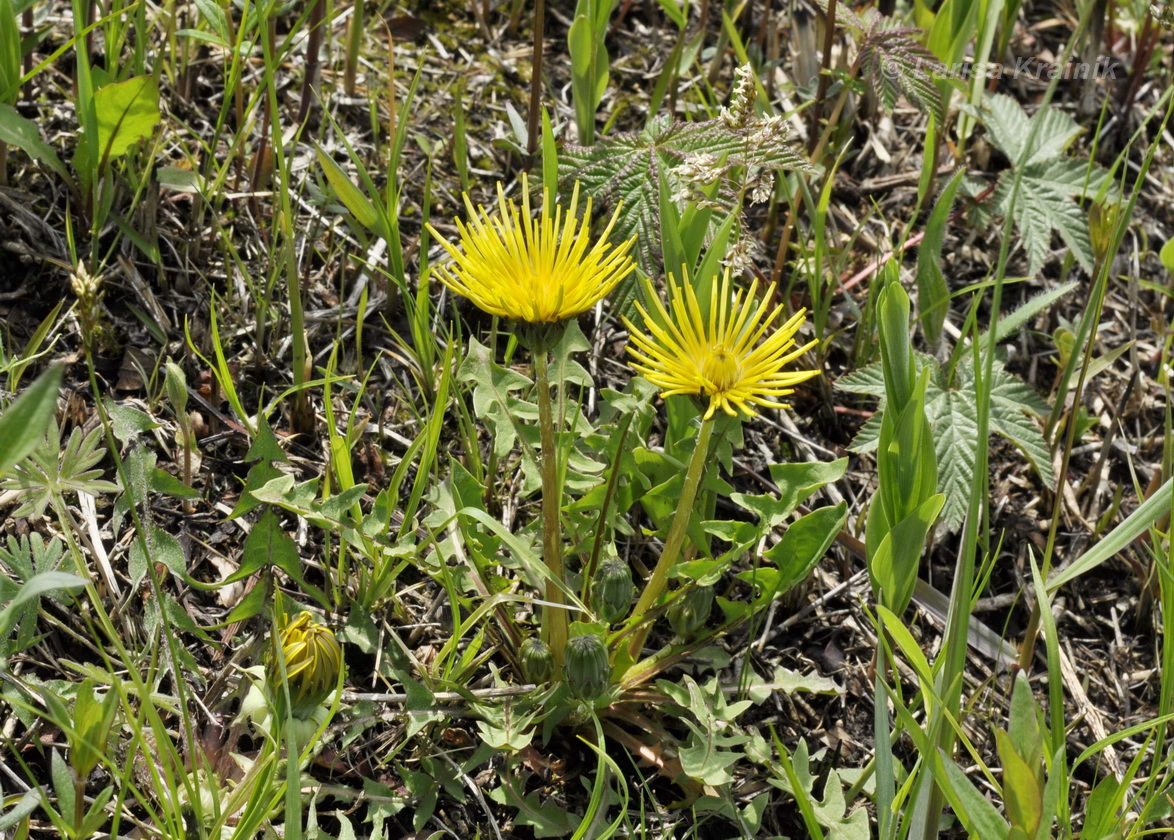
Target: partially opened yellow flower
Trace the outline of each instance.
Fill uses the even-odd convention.
[[[556,205],[552,219],[550,195],[545,192],[540,219],[533,219],[526,177],[522,179],[522,212],[513,201],[506,201],[501,184],[497,184],[500,212],[492,217],[481,206],[475,210],[467,194],[463,196],[469,224],[456,220],[460,236],[459,247],[449,243],[429,224],[428,229],[452,256],[454,262],[435,271],[444,284],[490,314],[533,323],[552,323],[572,318],[591,308],[634,270],[629,253],[634,238],[613,249],[607,239],[618,218],[618,207],[601,236],[592,245],[589,230],[592,203],[589,197],[582,221],[576,215],[580,190],[576,182],[568,210]]]
[[[768,335],[769,329],[784,308],[781,304],[767,312],[775,286],[771,284],[761,302],[756,302],[756,280],[747,292],[733,292],[728,269],[721,280],[713,278],[708,318],[704,317],[693,287],[686,283],[682,289],[670,275],[670,301],[668,310],[649,284],[649,294],[659,318],[654,318],[637,302],[646,331],[642,331],[625,318],[632,340],[627,350],[635,360],[633,367],[662,390],[661,397],[677,394],[709,395],[710,402],[703,419],[709,420],[718,408],[735,417],[739,410],[749,417],[757,415],[753,407],[790,408],[776,399],[793,393],[793,386],[819,374],[818,370],[786,372],[782,369],[816,344],[815,340],[794,350],[794,338],[806,317],[803,309]]]
[[[293,716],[300,719],[307,718],[330,697],[336,686],[342,663],[341,647],[333,633],[328,627],[313,620],[311,613],[303,611],[281,630],[279,639]],[[267,666],[267,676],[275,699],[284,696],[281,686],[281,670],[275,649]]]

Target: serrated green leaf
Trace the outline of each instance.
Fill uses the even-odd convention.
[[[965,516],[975,467],[978,440],[977,409],[973,393],[937,391],[939,398],[927,402],[927,411],[938,457],[938,486],[946,498],[942,513],[943,522],[948,529],[956,529]]]
[[[761,123],[753,121],[745,128],[730,129],[721,119],[677,124],[666,117],[657,117],[640,133],[616,133],[589,147],[567,144],[560,156],[560,180],[568,185],[578,180],[587,194],[608,206],[623,202],[612,236],[614,242],[637,238],[633,254],[641,269],[650,276],[658,276],[664,267],[661,262],[659,190],[648,188],[665,177],[673,195],[686,187],[673,170],[691,156],[705,154],[732,165],[814,172],[798,148],[783,142],[755,145],[750,139]],[[715,200],[727,213],[733,209],[734,195],[732,190],[720,191]],[[612,298],[631,301],[633,279],[628,279]],[[715,214],[715,223],[724,219],[726,214]]]
[[[945,76],[946,66],[917,39],[921,34],[919,29],[894,25],[890,19],[870,9],[859,22],[867,26],[859,51],[858,59],[862,76],[879,96],[887,112],[892,113],[901,94],[912,104],[924,113],[933,115],[940,126],[944,120],[944,101],[936,80]]]
[[[458,381],[473,383],[473,399],[475,415],[487,425],[493,437],[494,451],[498,457],[506,457],[512,450],[519,433],[518,420],[524,419],[537,420],[537,406],[513,396],[514,392],[528,390],[534,386],[531,380],[517,372],[503,367],[493,359],[489,349],[470,337],[469,350],[457,373]]]
[[[955,389],[943,390],[937,383],[937,362],[930,357],[918,352],[915,363],[931,365],[934,373],[927,387],[925,409],[932,433],[938,464],[938,490],[947,496],[941,519],[948,529],[956,529],[965,513],[978,445],[976,396],[972,373],[967,365],[959,366]],[[1053,482],[1050,451],[1037,424],[1029,415],[1044,416],[1051,410],[1046,401],[1020,379],[997,363],[992,377],[990,431],[1006,439],[1022,451],[1046,485]],[[837,388],[854,393],[884,397],[883,373],[880,363],[875,363],[837,381]],[[884,403],[858,432],[850,447],[854,452],[867,452],[876,450],[884,415]]]
[[[1005,152],[1013,167],[1000,178],[992,203],[995,213],[1013,218],[1022,238],[1029,261],[1029,274],[1038,273],[1050,251],[1052,233],[1056,232],[1087,272],[1092,270],[1094,257],[1085,214],[1071,199],[1097,193],[1107,175],[1099,166],[1064,156],[1064,152],[1082,128],[1069,116],[1051,106],[1041,109],[1029,120],[1019,103],[1010,96],[998,94],[987,97],[983,111],[976,113],[986,124],[992,142]],[[1019,189],[1014,189],[1016,175],[1019,179]],[[1031,148],[1026,144],[1034,131]]]

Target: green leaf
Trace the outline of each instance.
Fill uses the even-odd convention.
[[[244,543],[240,568],[223,580],[227,584],[244,579],[267,566],[275,566],[289,573],[292,568],[297,578],[301,577],[299,566],[300,560],[294,541],[281,528],[278,519],[272,510],[267,508],[250,531]]]
[[[936,494],[928,499],[885,534],[870,562],[869,571],[875,582],[881,602],[896,615],[902,614],[912,598],[921,557],[928,532],[941,509],[944,499],[943,494]]]
[[[103,401],[110,418],[113,432],[116,438],[124,445],[129,443],[142,433],[160,427],[159,423],[155,422],[149,415],[132,407],[121,405],[107,396]]]
[[[1008,818],[1013,829],[1019,829],[1026,838],[1034,837],[1042,816],[1043,792],[1040,778],[1017,751],[1008,734],[998,729],[995,733],[998,753],[1003,765],[1003,797]]]
[[[1050,253],[1052,233],[1057,233],[1085,270],[1091,273],[1094,259],[1086,213],[1072,200],[1098,193],[1107,175],[1096,164],[1066,157],[1064,152],[1082,129],[1070,116],[1052,107],[1042,108],[1029,120],[1019,103],[1008,95],[996,94],[985,98],[985,110],[973,114],[984,121],[991,139],[1010,159],[1013,168],[1001,177],[992,202],[995,212],[1013,219],[1022,237],[1029,261],[1029,273],[1037,274]],[[1016,176],[1019,180],[1018,191],[1014,189]]]
[[[774,594],[783,594],[805,579],[807,575],[824,556],[846,521],[847,503],[842,502],[836,506],[820,508],[804,516],[789,526],[780,541],[765,552],[764,556],[775,564],[780,574],[774,586]]]
[[[562,837],[572,833],[579,825],[582,820],[563,803],[552,798],[543,800],[538,789],[522,796],[515,788],[511,779],[501,776],[501,786],[491,791],[489,797],[495,801],[510,808],[516,823],[531,828],[535,838]]]
[[[126,153],[130,147],[151,136],[160,119],[160,110],[158,86],[151,76],[139,76],[120,83],[106,85],[94,94],[94,102],[98,121],[97,128],[98,148],[102,162],[116,159]]]
[[[838,480],[844,475],[848,462],[845,458],[826,463],[820,462],[806,463],[794,462],[770,465],[771,478],[780,489],[777,497],[770,494],[754,495],[732,493],[728,496],[734,503],[759,516],[762,534],[780,525],[811,495],[823,486]]]
[[[904,94],[907,100],[925,114],[934,116],[939,126],[944,122],[944,102],[937,80],[946,74],[946,66],[917,39],[921,34],[918,30],[899,24],[870,8],[858,22],[867,25],[860,46],[857,60],[861,69],[861,75],[878,95],[886,111],[891,114],[896,106],[900,95]]]
[[[33,812],[40,806],[42,795],[38,789],[33,788],[21,796],[12,807],[0,814],[0,832],[7,831]]]
[[[457,372],[459,381],[473,383],[473,406],[475,415],[486,424],[493,438],[493,450],[497,457],[503,458],[509,455],[518,436],[518,420],[537,420],[537,406],[513,396],[514,392],[532,389],[533,383],[526,377],[500,365],[493,359],[489,349],[470,337],[468,353]]]
[[[940,267],[942,245],[954,199],[965,173],[961,169],[943,190],[926,225],[925,235],[918,249],[917,273],[916,277],[921,328],[930,345],[937,345],[941,338],[943,326],[949,310],[950,291]]]
[[[987,125],[991,141],[1003,151],[1014,166],[1021,166],[1060,158],[1071,143],[1083,129],[1071,116],[1053,107],[1042,108],[1029,120],[1021,105],[1015,98],[1005,94],[995,94],[984,98],[984,112],[978,116]],[[1030,149],[1027,144],[1034,121],[1040,123]]]
[[[62,367],[54,366],[40,377],[0,415],[0,477],[34,451],[43,440],[57,407],[57,396],[62,377]]]
[[[917,363],[931,366],[933,374],[927,386],[925,409],[934,441],[938,472],[938,490],[947,496],[941,518],[948,529],[956,529],[965,514],[978,446],[977,427],[976,390],[970,365],[958,365],[955,389],[945,390],[935,382],[939,374],[937,361],[918,352]],[[1045,484],[1053,483],[1050,450],[1033,416],[1044,416],[1049,410],[1047,402],[1030,387],[996,362],[992,381],[990,431],[1008,440],[1024,453]],[[882,365],[875,363],[841,379],[836,387],[850,392],[884,397]],[[884,405],[862,428],[850,446],[853,451],[864,452],[876,450],[884,414]]]
[[[783,141],[755,144],[750,139],[762,126],[762,121],[753,120],[744,128],[732,129],[719,119],[676,124],[666,117],[657,117],[640,133],[614,133],[593,146],[566,145],[560,157],[560,176],[564,183],[580,182],[584,190],[602,204],[623,204],[611,239],[616,242],[638,238],[632,254],[646,274],[657,277],[664,268],[676,272],[678,267],[661,265],[659,191],[649,186],[659,184],[663,172],[673,195],[687,186],[673,169],[692,157],[704,154],[732,165],[815,172],[799,149]],[[728,212],[733,209],[734,190],[721,190],[715,201]],[[612,300],[630,300],[632,292],[628,287]],[[632,279],[622,286],[633,286]]]
[[[74,591],[84,588],[87,583],[85,579],[65,572],[52,571],[40,573],[34,576],[18,588],[6,605],[0,611],[0,639],[7,638],[19,616],[21,606],[47,593],[57,591]]]
[[[157,527],[151,527],[149,534],[149,555],[144,553],[141,540],[136,540],[130,545],[128,564],[133,586],[137,586],[145,577],[152,562],[164,564],[171,572],[182,579],[186,579],[186,559],[182,548],[176,538],[167,532]]]
[[[341,202],[362,226],[372,232],[381,235],[385,233],[382,229],[381,218],[376,208],[367,197],[334,160],[319,147],[315,146],[316,156],[325,176]]]
[[[72,181],[70,171],[62,162],[53,148],[42,140],[36,124],[20,115],[12,105],[0,102],[0,142],[22,149],[34,160],[39,161],[47,166],[67,183]]]
[[[950,786],[957,800],[958,816],[971,835],[986,840],[1006,840],[1011,829],[989,800],[979,792],[953,760],[943,752],[938,750]]]
[[[1174,274],[1174,238],[1170,238],[1162,247],[1160,253],[1160,259],[1164,267],[1172,274]]]
[[[16,13],[11,0],[0,0],[0,103],[14,104],[19,94],[19,85],[22,74],[21,60],[22,56],[22,41]]]

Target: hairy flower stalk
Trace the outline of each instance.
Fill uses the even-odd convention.
[[[472,301],[487,313],[525,323],[524,336],[533,355],[541,448],[543,558],[550,574],[546,584],[543,637],[552,651],[556,673],[561,671],[568,630],[562,550],[561,497],[548,356],[563,323],[593,307],[635,269],[629,254],[634,239],[613,248],[607,239],[620,214],[618,207],[600,237],[592,243],[589,231],[592,202],[588,199],[583,217],[578,217],[579,187],[575,184],[569,208],[555,206],[546,192],[539,218],[532,215],[527,178],[522,176],[522,208],[506,200],[502,186],[498,184],[499,214],[492,216],[463,196],[469,222],[456,221],[460,243],[451,245],[432,226],[428,228],[453,258],[451,264],[437,268],[435,273],[448,288]]]
[[[562,492],[558,478],[558,468],[548,367],[548,351],[544,340],[537,339],[533,348],[535,380],[539,413],[539,427],[541,447],[542,513],[543,557],[550,575],[546,583],[545,599],[552,605],[545,608],[543,623],[544,639],[551,648],[556,674],[561,672],[564,651],[568,637],[569,615],[562,606],[567,602],[561,584],[566,580],[562,552],[561,509]]]
[[[707,317],[691,284],[680,287],[670,275],[670,300],[667,308],[648,283],[648,299],[653,302],[654,316],[637,304],[644,323],[643,331],[624,318],[632,338],[627,350],[634,360],[632,366],[660,389],[662,398],[681,393],[709,398],[681,494],[661,556],[634,610],[636,616],[646,615],[664,592],[669,572],[680,556],[697,492],[703,478],[716,413],[719,409],[731,417],[755,417],[755,407],[790,408],[778,399],[793,393],[793,386],[819,374],[817,370],[785,372],[781,369],[811,348],[816,341],[795,349],[795,337],[805,318],[802,310],[771,333],[769,329],[784,309],[781,303],[770,310],[775,284],[770,285],[761,303],[756,300],[756,281],[747,292],[733,292],[728,269],[720,280],[713,278]],[[639,659],[649,628],[647,624],[633,635],[630,649],[633,659]]]

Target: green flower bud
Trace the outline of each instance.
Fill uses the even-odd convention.
[[[554,663],[552,651],[547,644],[536,637],[531,637],[524,640],[519,650],[519,660],[525,679],[536,684],[542,684],[548,682],[553,675]]]
[[[314,620],[309,612],[301,612],[280,633],[281,655],[284,663],[292,715],[299,719],[309,718],[330,696],[335,689],[342,664],[341,648],[332,631]],[[275,647],[265,668],[272,699],[279,704],[284,703],[281,668]]]
[[[603,562],[599,567],[593,590],[593,603],[596,613],[604,623],[613,624],[625,618],[631,609],[635,593],[635,589],[630,569],[626,563],[615,557]]]
[[[667,614],[670,625],[676,634],[683,638],[689,638],[705,624],[711,611],[714,598],[714,587],[709,585],[697,585],[689,588],[677,596],[669,608]]]
[[[573,637],[568,641],[564,652],[566,680],[573,694],[584,701],[591,702],[602,694],[610,683],[611,669],[606,648],[602,638],[588,634]]]

